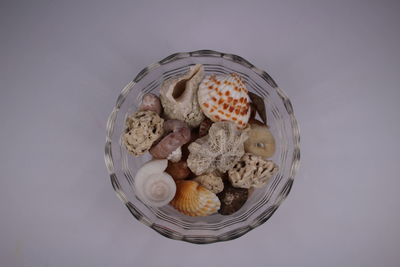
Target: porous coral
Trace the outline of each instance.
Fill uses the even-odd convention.
[[[214,175],[216,174],[210,173],[208,174],[206,174],[196,177],[194,180],[212,192],[216,194],[221,192],[223,190],[224,186],[223,182],[221,177]]]
[[[248,189],[252,187],[257,188],[261,187],[267,184],[269,180],[278,170],[278,166],[273,162],[269,160],[265,160],[261,157],[247,153],[240,159],[240,161],[235,164],[233,168],[228,171],[229,180],[234,187],[242,188],[246,188]]]
[[[162,136],[163,132],[163,126],[164,120],[154,111],[147,110],[133,113],[132,115],[128,116],[125,122],[126,126],[125,131],[122,138],[125,146],[128,151],[132,154],[136,156],[143,154],[150,149],[152,145],[158,138]]]
[[[212,173],[215,169],[224,173],[233,167],[236,163],[244,155],[244,143],[248,136],[248,129],[239,130],[233,122],[216,122],[211,127],[207,136],[198,139],[194,142],[190,144],[188,148],[190,152],[187,162],[189,167],[197,176],[206,173]]]

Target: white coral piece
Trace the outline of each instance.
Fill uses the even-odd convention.
[[[243,130],[239,130],[233,122],[216,122],[211,127],[208,135],[198,139],[188,146],[190,153],[187,160],[188,166],[197,176],[206,173],[210,173],[217,170],[223,173],[232,168],[244,154],[244,143],[248,137],[248,129]]]
[[[196,181],[203,186],[212,192],[216,194],[217,194],[223,191],[224,186],[222,178],[212,173],[210,173],[208,174],[202,175],[195,178],[194,181]]]
[[[163,125],[164,121],[158,114],[153,111],[142,111],[136,112],[131,115],[127,118],[125,123],[126,125],[125,133],[123,135],[123,142],[127,150],[131,153],[136,156],[143,154],[150,149],[152,145],[163,133]]]
[[[228,171],[229,179],[234,187],[244,188],[248,189],[252,187],[257,188],[261,187],[267,184],[269,180],[278,170],[278,166],[273,162],[269,160],[265,160],[261,157],[246,152],[242,158],[233,168]]]
[[[177,149],[170,153],[168,157],[166,158],[170,161],[175,163],[180,161],[182,157],[182,151],[181,147],[178,147]]]

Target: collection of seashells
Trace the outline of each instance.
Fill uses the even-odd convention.
[[[278,170],[277,164],[267,159],[273,156],[275,149],[275,141],[266,123],[265,108],[262,98],[248,91],[240,76],[234,73],[221,75],[214,74],[205,76],[203,66],[198,64],[191,67],[185,75],[169,79],[163,82],[159,97],[153,94],[144,95],[139,110],[130,115],[126,120],[126,127],[122,137],[125,147],[135,157],[149,152],[153,158],[139,169],[134,180],[136,195],[146,204],[153,207],[161,207],[169,204],[182,213],[189,216],[208,216],[217,212],[223,215],[229,215],[239,210],[247,200],[250,189],[263,187]],[[263,123],[255,119],[256,111],[261,116]]]

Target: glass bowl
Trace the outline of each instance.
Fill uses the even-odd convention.
[[[141,71],[134,80],[123,88],[109,117],[106,130],[105,161],[111,180],[112,185],[117,195],[137,220],[150,227],[162,235],[172,239],[201,244],[232,240],[241,236],[267,221],[277,209],[290,192],[299,163],[300,154],[299,143],[300,138],[297,124],[290,101],[286,95],[266,72],[257,68],[240,56],[208,50],[197,51],[173,54],[156,63],[149,66]],[[279,172],[271,178],[267,186],[253,191],[242,208],[234,214],[227,216],[217,214],[205,217],[190,217],[180,213],[169,205],[161,208],[153,208],[146,205],[136,197],[133,181],[137,170],[146,162],[152,158],[148,153],[140,157],[134,157],[128,154],[122,143],[121,138],[124,128],[126,117],[137,109],[144,94],[151,92],[159,95],[159,89],[163,80],[185,73],[193,64],[203,64],[206,74],[213,73],[228,73],[235,72],[241,75],[246,85],[248,90],[260,96],[264,99],[267,116],[267,122],[276,141],[276,152],[272,160],[279,165]]]

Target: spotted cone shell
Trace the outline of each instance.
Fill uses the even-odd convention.
[[[230,74],[218,75],[210,75],[204,78],[202,82],[200,83],[198,91],[198,101],[204,114],[214,122],[221,121],[230,121],[237,124],[238,128],[245,128],[250,116],[250,101],[248,91],[245,86],[239,75],[235,73]]]
[[[220,201],[216,195],[198,183],[194,181],[177,181],[176,184],[177,188],[176,193],[174,199],[170,203],[173,207],[181,212],[186,215],[191,216],[207,216],[217,212],[220,207]]]

